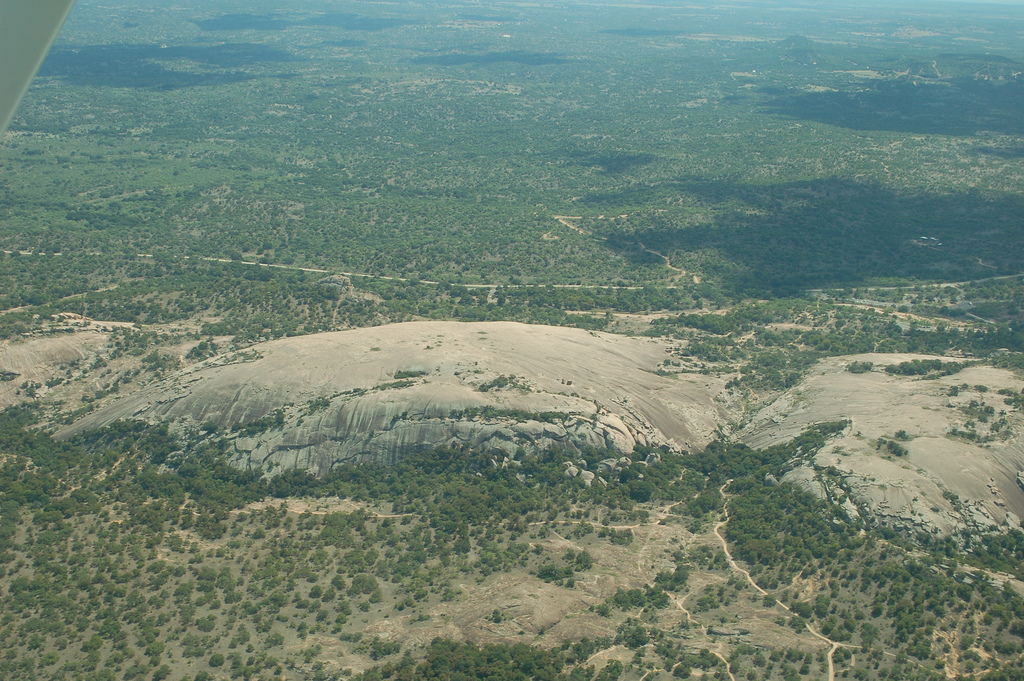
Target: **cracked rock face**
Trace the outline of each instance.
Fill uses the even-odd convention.
[[[785,442],[815,423],[850,419],[851,426],[808,461],[798,462],[780,480],[841,506],[848,518],[865,517],[909,535],[921,532],[939,535],[969,534],[1019,527],[1024,513],[1024,494],[1017,483],[1018,471],[1024,470],[1024,416],[998,392],[1020,394],[1024,383],[1009,371],[983,366],[971,367],[949,376],[930,378],[891,375],[884,371],[884,366],[925,356],[876,354],[824,359],[805,380],[756,414],[742,434],[743,442],[757,448]],[[845,370],[852,361],[873,361],[875,370],[857,375]],[[905,453],[895,455],[883,443],[896,440]]]
[[[616,458],[630,454],[638,444],[680,449],[709,443],[719,423],[730,417],[722,380],[701,375],[658,376],[655,372],[671,345],[667,342],[571,329],[509,323],[412,322],[272,341],[205,361],[79,420],[60,434],[66,437],[124,419],[173,422],[188,425],[210,423],[233,432],[236,465],[269,471],[297,468],[323,473],[339,462],[387,464],[416,451],[448,445],[467,445],[502,456],[557,447],[572,451],[587,447],[608,448]]]

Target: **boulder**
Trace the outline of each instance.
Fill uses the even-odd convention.
[[[795,468],[784,474],[779,482],[783,484],[791,485],[808,493],[822,500],[828,500],[827,492],[824,486],[818,478],[813,466],[809,465],[803,465]]]
[[[734,637],[744,636],[750,634],[749,630],[745,629],[723,626],[725,625],[713,625],[708,628],[708,634],[713,636]]]

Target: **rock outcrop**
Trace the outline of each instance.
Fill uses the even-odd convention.
[[[1017,527],[1024,512],[1024,478],[1018,472],[1024,470],[1024,415],[998,392],[1020,394],[1022,381],[1009,371],[986,366],[970,367],[951,375],[925,380],[886,373],[883,365],[927,357],[916,355],[872,355],[823,359],[802,382],[756,413],[740,436],[745,443],[758,449],[787,441],[815,423],[848,420],[851,425],[818,452],[803,461],[795,461],[779,480],[841,507],[847,519],[864,518],[906,534],[966,535]],[[989,404],[999,417],[980,421],[969,437],[962,436],[977,409]],[[846,371],[846,365],[855,360],[874,363],[876,370],[857,374]],[[883,443],[898,440],[903,453],[897,454]]]
[[[272,472],[295,467],[323,473],[340,462],[391,463],[410,453],[443,446],[466,445],[500,457],[560,447],[569,454],[591,447],[609,450],[612,470],[640,444],[681,451],[687,443],[704,446],[727,415],[722,380],[701,375],[661,376],[654,372],[669,348],[669,342],[560,328],[507,323],[414,322],[273,341],[205,361],[87,416],[61,432],[64,437],[124,419],[173,422],[187,426],[212,425],[232,433],[236,465]],[[584,484],[592,484],[600,470],[580,478]]]

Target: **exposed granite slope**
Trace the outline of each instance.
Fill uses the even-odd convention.
[[[123,419],[176,422],[191,425],[210,423],[229,429],[263,420],[264,426],[240,432],[234,441],[238,465],[263,469],[298,468],[323,472],[341,461],[388,463],[417,450],[450,444],[467,444],[503,455],[558,446],[574,451],[586,446],[604,447],[628,455],[638,443],[683,450],[705,445],[729,414],[722,379],[693,374],[665,376],[655,373],[671,345],[666,341],[516,323],[412,322],[272,341],[196,365],[79,420],[60,434],[67,436]]]
[[[810,461],[793,462],[794,468],[780,480],[842,505],[849,515],[862,515],[906,533],[924,532],[933,534],[970,533],[1019,526],[1024,513],[1024,493],[1018,485],[1017,473],[1024,468],[1024,416],[998,390],[1020,393],[1024,382],[1009,371],[985,366],[970,367],[952,375],[934,378],[897,376],[884,372],[885,366],[925,356],[876,354],[825,359],[805,379],[755,415],[740,436],[747,444],[759,448],[787,441],[815,423],[849,419],[852,425],[839,437],[834,439]],[[844,370],[853,361],[873,361],[875,370],[857,375]],[[880,441],[895,441],[907,454],[895,455]]]

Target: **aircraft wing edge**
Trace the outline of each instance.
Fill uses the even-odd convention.
[[[17,108],[58,34],[73,5],[75,0],[0,0],[0,93],[0,136],[6,130]]]

